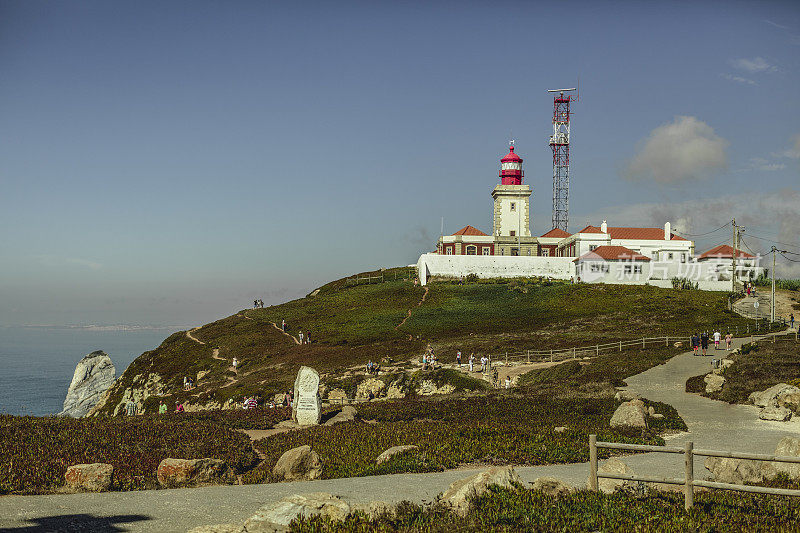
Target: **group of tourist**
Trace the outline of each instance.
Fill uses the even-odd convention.
[[[720,349],[720,344],[722,339],[722,335],[717,329],[711,337],[707,331],[700,334],[695,333],[691,338],[691,343],[694,355],[707,355],[707,351],[712,338],[714,343],[714,350]],[[724,338],[726,345],[726,350],[731,350],[731,347],[733,336],[729,331]]]
[[[301,329],[298,333],[297,339],[301,345],[304,344],[311,344],[310,333],[308,330],[304,335]],[[283,333],[288,334],[287,327],[288,329],[285,319],[282,319],[280,328]]]
[[[253,301],[253,308],[255,309],[260,308],[264,308],[264,305],[263,300],[259,299],[257,299]]]
[[[187,376],[184,376],[184,382],[183,380],[184,389],[185,391],[190,390],[194,388],[194,384],[193,379]]]
[[[428,345],[425,354],[423,354],[421,364],[422,362],[422,370],[429,370],[427,369],[435,370],[438,360],[434,351],[430,344]]]
[[[369,375],[373,375],[377,376],[379,374],[380,370],[380,364],[376,362],[374,362],[370,359],[367,364],[365,369],[367,374]]]

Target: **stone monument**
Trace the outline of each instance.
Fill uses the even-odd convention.
[[[302,366],[299,371],[294,386],[294,400],[292,410],[292,419],[300,425],[316,425],[320,423],[321,417],[321,399],[318,392],[320,379],[317,371],[310,367]]]

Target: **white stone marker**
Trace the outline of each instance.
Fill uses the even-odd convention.
[[[310,367],[302,366],[299,371],[294,386],[294,401],[292,411],[292,419],[300,425],[316,425],[320,423],[321,417],[321,399],[318,392],[320,378],[318,372]]]

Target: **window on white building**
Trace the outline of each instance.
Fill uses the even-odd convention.
[[[453,255],[453,249],[449,247],[446,250],[446,255]]]
[[[632,265],[631,265],[627,264],[629,265],[624,265],[624,273],[627,274],[631,274],[632,272]]]
[[[593,251],[597,249],[598,247],[598,245],[590,245],[589,248],[590,251]]]
[[[466,255],[477,255],[477,247],[474,245],[470,245],[466,247]]]
[[[484,255],[491,255],[491,249],[489,246],[485,246],[484,248],[483,246],[482,253]]]
[[[516,236],[516,232],[515,230],[511,230],[510,232],[510,236]]]
[[[640,265],[633,265],[633,272],[637,274],[641,274],[642,272],[642,266]]]
[[[510,205],[510,209],[511,211],[515,211],[516,209],[516,204],[515,202],[511,202]]]
[[[549,256],[549,248],[543,248],[541,251],[541,255],[544,256]]]
[[[686,255],[687,254],[683,253],[681,255],[681,262],[686,262]]]
[[[673,253],[668,253],[667,255],[667,259],[669,260],[673,260]]]

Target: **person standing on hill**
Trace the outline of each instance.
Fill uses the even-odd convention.
[[[175,413],[181,413],[185,412],[185,409],[183,404],[177,401],[175,402],[176,404]]]
[[[469,371],[470,373],[474,372],[474,353],[471,353],[469,359],[468,364],[469,362]]]
[[[286,324],[285,319],[282,319],[282,323],[281,328],[284,333],[286,332]]]
[[[301,330],[298,334],[299,342],[302,346],[303,342],[303,338],[304,336]]]
[[[163,400],[161,400],[159,404],[158,414],[166,414],[167,410],[167,407]]]
[[[790,315],[790,328],[794,329],[794,317],[793,313],[791,314]]]
[[[235,357],[233,357],[232,361],[232,365],[234,372],[238,374],[238,366],[239,362],[237,358]]]
[[[707,351],[709,342],[709,336],[708,332],[703,332],[701,335],[700,342],[701,340],[702,355],[705,356],[707,355]]]
[[[505,381],[505,388],[506,390],[510,389],[511,385],[511,380],[510,376],[506,376]]]
[[[729,331],[726,335],[725,339],[726,343],[726,350],[729,351],[731,350],[731,345],[733,336],[732,335]]]
[[[719,349],[719,346],[721,338],[721,333],[717,330],[713,334],[715,349]]]
[[[130,401],[126,404],[126,413],[128,416],[132,416],[136,415],[136,405],[134,402]]]
[[[695,356],[698,355],[698,352],[700,344],[700,339],[697,333],[696,333],[692,336],[691,340],[692,348]]]

